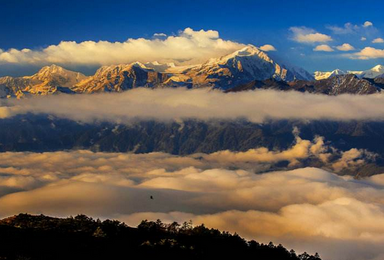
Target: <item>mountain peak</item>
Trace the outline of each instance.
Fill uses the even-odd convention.
[[[67,71],[64,68],[55,64],[53,64],[51,65],[42,67],[37,74],[52,73],[50,74],[55,73],[62,73],[63,71]]]
[[[282,63],[278,62],[267,54],[255,46],[251,45],[248,45],[236,51],[227,55],[217,59],[211,59],[197,68],[193,69],[197,75],[202,75],[211,82],[223,89],[227,89],[231,85],[241,84],[255,80],[263,80],[273,78],[278,80],[289,81],[300,79],[308,80],[313,78],[311,74],[300,68]]]
[[[25,78],[36,78],[40,80],[44,80],[49,79],[56,76],[61,76],[65,78],[74,78],[78,80],[81,80],[86,78],[86,76],[81,73],[68,70],[62,67],[55,64],[50,65],[42,67],[37,73],[31,76]]]
[[[380,65],[377,65],[371,69],[371,71],[380,72],[384,73],[384,66],[379,64]]]
[[[219,58],[219,61],[224,62],[229,61],[227,60],[233,59],[239,57],[246,57],[257,56],[263,58],[263,59],[268,58],[269,61],[270,59],[267,54],[266,54],[259,49],[255,46],[251,45],[248,45],[243,48],[225,56]],[[216,60],[218,59],[210,59],[212,60],[210,61]]]
[[[144,69],[148,69],[144,64],[138,61],[131,63],[130,66],[138,67]]]
[[[152,62],[148,62],[143,65],[148,69],[151,69],[158,72],[166,72],[173,69],[178,69],[183,66],[176,66],[173,62],[162,64],[164,63],[159,63],[158,61],[154,61]]]
[[[260,49],[253,45],[247,45],[247,46],[235,52],[239,56],[249,56],[257,54],[263,51],[260,50]]]
[[[42,86],[45,84],[48,86],[52,86],[71,87],[74,85],[87,78],[84,74],[77,72],[71,71],[64,68],[55,64],[49,65],[51,66],[46,66],[41,69],[35,74],[29,77],[24,77],[25,79],[29,79],[35,82],[37,81],[46,82]]]
[[[335,76],[348,74],[349,73],[339,69],[335,69],[335,70],[328,72],[326,72],[316,71],[314,74],[315,79],[318,80],[327,79]]]
[[[227,55],[223,56],[219,58],[213,58],[209,59],[206,63],[203,64],[204,67],[206,65],[211,66],[217,64],[223,65],[236,62],[238,61],[247,59],[256,61],[257,60],[262,60],[268,63],[273,63],[273,60],[265,53],[255,46],[253,45],[248,45],[240,49]]]

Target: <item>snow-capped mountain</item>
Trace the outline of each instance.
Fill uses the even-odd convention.
[[[258,89],[272,89],[282,91],[290,91],[295,90],[295,91],[329,95],[352,94],[357,94],[362,95],[378,93],[384,89],[384,78],[378,78],[372,79],[360,78],[352,74],[346,74],[344,75],[338,75],[325,79],[309,81],[300,80],[291,82],[277,81],[273,79],[270,79],[262,81],[254,81],[238,86],[226,91],[227,92],[233,92],[246,91]]]
[[[382,77],[384,73],[384,66],[382,65],[378,65],[368,70],[364,71],[360,73],[353,73],[355,74],[362,78],[371,78]]]
[[[61,92],[65,93],[69,93],[73,92],[71,88],[88,77],[80,73],[67,70],[59,66],[53,65],[44,67],[38,72],[32,76],[16,77],[4,77],[0,78],[0,97],[12,96],[21,97],[27,94],[46,95]]]
[[[94,76],[92,76],[76,85],[72,88],[76,92],[84,93],[105,92],[119,92],[133,88],[140,87],[154,87],[162,82],[162,78],[163,74],[148,68],[143,64],[139,62],[134,62],[136,63],[118,65],[104,66],[97,70]]]
[[[230,54],[217,59],[211,59],[205,63],[197,67],[192,68],[186,71],[186,75],[190,76],[195,86],[204,86],[217,88],[225,90],[232,88],[234,86],[254,80],[263,80],[272,78],[284,81],[291,81],[297,79],[303,79],[307,80],[312,79],[310,74],[302,69],[295,67],[290,67],[285,65],[281,65],[276,62],[265,53],[255,46],[249,45],[249,46]]]
[[[314,74],[314,78],[317,80],[327,79],[333,77],[337,75],[343,75],[348,74],[348,72],[340,70],[341,69],[337,69],[330,72],[324,72],[316,71]]]
[[[26,79],[30,79],[34,81],[40,81],[55,85],[59,85],[63,87],[71,87],[86,78],[86,76],[78,72],[75,72],[67,70],[59,66],[53,64],[53,65],[44,67],[37,73],[30,77],[23,77]]]
[[[366,78],[373,79],[379,77],[384,77],[384,66],[382,65],[378,65],[368,70],[362,71],[343,71],[339,69],[329,72],[323,72],[317,71],[313,74],[316,80],[320,80],[330,78],[335,76],[338,75],[353,74],[360,78]]]
[[[177,66],[173,63],[163,64],[156,62],[143,63],[137,62],[127,64],[104,66],[97,70],[93,76],[87,77],[80,73],[67,70],[55,65],[44,67],[35,75],[17,78],[7,77],[0,78],[0,96],[15,96],[20,97],[26,94],[43,95],[65,92],[72,93],[117,92],[139,87],[157,88],[162,87],[213,88],[227,90],[239,85],[255,80],[265,80],[271,78],[284,81],[303,80],[313,80],[312,75],[300,68],[291,65],[279,63],[255,46],[250,45],[223,57],[209,60],[201,65]]]
[[[138,62],[126,65],[121,65],[105,66],[98,70],[94,76],[76,85],[75,90],[80,92],[119,91],[139,87],[176,87],[199,88],[205,87],[225,90],[253,80],[262,80],[272,78],[280,80],[311,79],[311,75],[302,69],[295,67],[284,67],[275,62],[265,53],[256,47],[252,46],[247,47],[225,56],[215,59],[211,59],[201,65],[181,66],[176,66],[172,63],[164,64],[154,62],[143,64]]]

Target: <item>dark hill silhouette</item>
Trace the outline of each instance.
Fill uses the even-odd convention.
[[[267,245],[252,241],[246,241],[238,235],[207,228],[203,225],[193,227],[191,222],[186,222],[181,225],[177,223],[165,224],[159,220],[155,222],[145,220],[136,228],[129,227],[125,224],[115,220],[108,220],[102,221],[93,219],[84,215],[66,218],[55,218],[42,215],[35,216],[26,214],[21,214],[16,216],[0,220],[0,259],[5,260],[28,259],[32,260],[39,259],[54,259],[58,260],[65,259],[128,259],[138,256],[142,259],[245,259],[320,260],[319,255],[312,256],[306,253],[297,256],[293,250],[289,251],[281,245],[275,246],[272,242]]]

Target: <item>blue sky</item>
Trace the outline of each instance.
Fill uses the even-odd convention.
[[[168,35],[177,35],[179,31],[189,27],[195,30],[214,30],[219,32],[221,38],[231,41],[259,46],[266,44],[272,44],[277,50],[274,54],[283,58],[310,71],[339,69],[362,70],[384,62],[381,54],[371,56],[367,59],[352,59],[347,55],[358,52],[367,47],[372,47],[378,50],[384,50],[384,43],[371,43],[374,39],[382,37],[384,30],[384,17],[380,11],[384,9],[384,2],[380,1],[312,1],[305,0],[285,1],[272,0],[266,1],[218,1],[184,0],[153,1],[149,0],[137,1],[90,1],[6,0],[0,0],[1,5],[0,40],[0,48],[4,52],[12,48],[20,50],[26,48],[33,50],[41,50],[50,45],[56,45],[63,41],[96,41],[123,42],[130,38],[151,38],[156,33],[164,33]],[[292,27],[305,27],[306,32],[317,33],[328,36],[333,40],[322,42],[295,42]],[[13,63],[0,65],[0,75],[9,74],[17,74],[20,69],[28,71],[27,66]],[[352,45],[356,49],[349,51],[340,51],[335,48],[345,43]],[[325,44],[332,48],[333,52],[315,51],[316,46]],[[345,23],[350,23],[353,29],[336,32],[330,28],[336,27],[346,29]],[[370,21],[374,26],[363,27],[365,21]],[[31,66],[30,71],[35,70],[38,66]],[[365,42],[360,39],[366,37]]]

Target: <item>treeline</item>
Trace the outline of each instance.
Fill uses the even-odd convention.
[[[193,226],[191,222],[166,224],[158,220],[154,222],[145,220],[140,223],[137,228],[132,228],[121,222],[114,220],[108,220],[102,221],[93,219],[84,215],[66,218],[55,218],[42,215],[36,216],[25,214],[21,214],[16,216],[0,220],[0,260],[22,260],[53,259],[57,260],[77,259],[81,260],[92,259],[130,259],[134,257],[140,257],[140,259],[266,259],[293,260],[320,260],[319,254],[311,255],[305,253],[297,255],[293,250],[289,251],[281,245],[275,245],[271,242],[267,244],[262,244],[255,241],[247,241],[239,236],[239,235],[208,228],[203,225]]]

